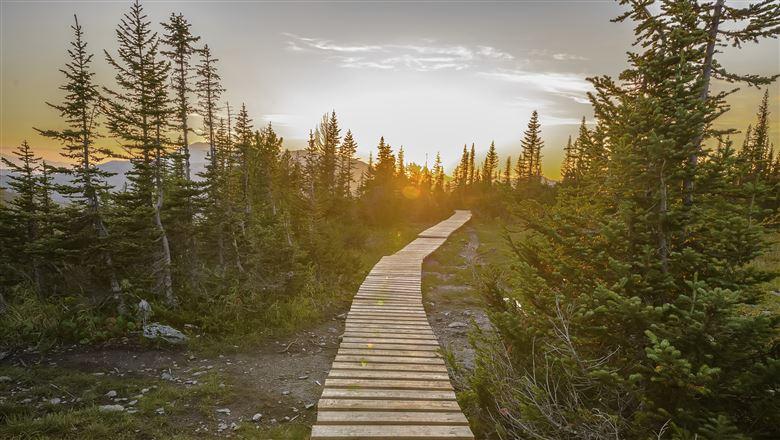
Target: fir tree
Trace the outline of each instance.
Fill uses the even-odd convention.
[[[67,128],[57,130],[37,130],[41,135],[59,141],[63,146],[62,155],[73,162],[69,171],[72,181],[65,193],[75,204],[79,219],[75,222],[77,228],[79,252],[88,268],[98,273],[105,273],[110,287],[111,294],[121,314],[125,312],[124,297],[118,280],[111,253],[107,246],[109,235],[104,219],[102,197],[107,190],[106,179],[112,175],[96,166],[112,154],[110,150],[96,145],[97,134],[97,120],[100,110],[101,97],[97,86],[94,82],[94,73],[91,69],[93,55],[87,51],[87,44],[83,39],[83,31],[74,15],[75,24],[71,26],[75,35],[68,53],[70,60],[61,71],[65,76],[66,82],[58,88],[66,93],[64,100],[61,104],[47,104],[58,111]],[[93,262],[88,261],[91,256],[98,256],[103,261]]]
[[[167,141],[163,138],[170,109],[166,92],[169,64],[159,58],[159,37],[150,29],[151,25],[140,3],[136,0],[129,13],[125,13],[116,31],[119,42],[118,56],[113,56],[106,51],[106,60],[116,71],[117,90],[105,89],[110,98],[105,101],[109,129],[113,135],[124,141],[123,147],[128,151],[133,168],[128,177],[132,184],[132,191],[128,195],[135,200],[128,200],[122,206],[130,209],[128,215],[136,217],[136,224],[141,225],[144,218],[152,218],[154,231],[142,232],[146,237],[136,236],[136,247],[141,247],[141,252],[133,251],[126,255],[135,254],[132,259],[152,253],[152,270],[158,278],[157,286],[167,304],[176,306],[176,298],[173,292],[170,245],[161,219],[164,197],[163,179]],[[144,270],[149,267],[138,261],[137,269]],[[159,243],[159,249],[153,250],[155,241]]]
[[[506,162],[503,174],[503,184],[508,187],[511,187],[512,161],[512,160],[511,156],[507,156]]]
[[[496,151],[494,142],[491,142],[488,152],[486,156],[482,170],[482,181],[489,186],[492,185],[493,181],[497,179],[498,174],[499,160],[498,155]]]
[[[444,192],[445,175],[441,160],[440,154],[441,153],[437,152],[432,172],[433,176],[433,186],[434,192],[440,195]]]
[[[353,180],[352,176],[354,159],[357,149],[357,145],[350,130],[348,130],[339,148],[338,186],[341,197],[347,198],[351,197],[352,191],[352,184]]]

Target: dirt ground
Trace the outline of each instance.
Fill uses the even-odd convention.
[[[182,430],[201,438],[214,436],[231,437],[231,424],[251,421],[255,414],[263,414],[256,426],[268,428],[288,423],[311,425],[315,419],[315,406],[322,391],[322,385],[336,353],[340,336],[343,332],[343,321],[334,316],[331,320],[285,339],[273,340],[249,352],[230,347],[225,354],[204,357],[185,349],[151,349],[121,341],[99,348],[66,347],[46,354],[22,353],[2,360],[3,364],[27,368],[50,367],[90,373],[98,377],[146,379],[152,388],[156,382],[183,387],[196,387],[205,374],[215,372],[229,384],[232,391],[228,404],[214,408],[214,417],[202,418],[195,410],[184,420],[177,419],[177,423],[183,423]],[[61,404],[76,403],[68,401],[68,395],[63,395]],[[120,398],[114,401],[121,404],[129,400]]]
[[[484,311],[482,301],[470,284],[472,277],[472,267],[476,261],[480,244],[476,231],[470,226],[465,226],[462,232],[455,235],[443,246],[458,250],[456,255],[445,254],[448,249],[435,253],[426,260],[423,269],[424,280],[431,280],[423,283],[423,300],[430,323],[441,345],[453,353],[457,362],[467,369],[474,369],[474,352],[468,341],[467,333],[472,323],[483,329],[491,329],[490,321]]]

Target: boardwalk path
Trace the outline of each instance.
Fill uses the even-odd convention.
[[[326,382],[318,407],[317,421],[312,430],[312,439],[408,439],[473,439],[468,423],[456,401],[445,364],[437,352],[439,345],[428,323],[421,296],[421,266],[423,259],[444,243],[449,235],[468,221],[471,216],[470,211],[457,211],[453,216],[421,233],[417,238],[397,253],[382,258],[370,272],[358,290],[347,317],[344,336]]]

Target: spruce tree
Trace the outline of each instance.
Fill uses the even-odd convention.
[[[58,111],[67,128],[60,129],[37,130],[41,135],[59,141],[63,146],[62,155],[73,162],[68,174],[73,178],[65,193],[74,203],[78,218],[74,223],[76,227],[76,241],[82,264],[91,272],[105,274],[110,288],[110,293],[120,312],[125,313],[125,302],[109,247],[109,231],[105,224],[102,200],[108,189],[106,181],[112,174],[102,170],[96,165],[114,154],[108,148],[96,146],[98,118],[101,108],[101,95],[93,79],[95,74],[91,69],[93,54],[88,52],[82,29],[76,16],[71,27],[75,35],[68,53],[70,60],[61,71],[67,80],[58,88],[66,93],[62,104],[46,104]],[[98,261],[90,260],[96,256]]]
[[[352,184],[353,180],[352,175],[354,159],[357,149],[357,145],[350,130],[348,130],[339,148],[338,157],[339,155],[338,178],[338,187],[342,197],[345,198],[350,198],[352,193]]]
[[[440,154],[441,153],[437,152],[432,172],[433,176],[433,188],[435,193],[441,195],[444,191],[444,171],[441,160]]]
[[[512,165],[512,160],[511,156],[507,156],[507,157],[503,174],[503,184],[507,187],[511,187]]]
[[[498,155],[496,151],[494,142],[492,141],[485,159],[482,171],[482,181],[488,186],[492,185],[493,181],[497,179],[498,175],[499,160]]]
[[[164,200],[163,176],[165,171],[167,141],[165,135],[170,108],[166,90],[170,65],[159,57],[159,39],[157,34],[151,30],[151,23],[146,16],[140,3],[136,0],[131,7],[130,12],[125,13],[116,31],[119,44],[118,54],[114,56],[105,51],[106,60],[116,71],[115,80],[118,86],[116,90],[104,88],[110,99],[105,100],[106,106],[107,125],[112,134],[123,141],[123,146],[128,153],[133,167],[127,178],[131,183],[131,190],[120,205],[134,221],[136,226],[132,232],[137,232],[133,245],[134,249],[125,253],[139,272],[146,272],[150,266],[156,279],[155,286],[169,306],[175,306],[177,301],[173,291],[170,244],[161,218]],[[144,218],[151,218],[153,230],[144,231]]]

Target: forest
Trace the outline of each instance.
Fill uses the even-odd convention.
[[[118,358],[172,356],[181,364],[257,352],[260,359],[270,343],[275,356],[306,355],[301,340],[319,338],[318,353],[331,343],[318,332],[340,318],[362,280],[380,257],[394,252],[457,209],[470,209],[473,219],[423,266],[423,296],[432,316],[442,305],[431,296],[447,276],[464,287],[471,309],[463,312],[467,330],[442,329],[461,336],[443,351],[459,402],[477,439],[771,439],[780,436],[780,277],[780,153],[772,145],[771,107],[778,100],[777,76],[726,70],[718,58],[724,46],[735,50],[780,35],[780,5],[770,0],[750,4],[672,0],[620,1],[624,14],[612,20],[633,25],[635,39],[620,75],[587,78],[594,90],[586,94],[596,119],[582,122],[565,146],[560,181],[543,176],[544,130],[536,110],[517,126],[522,149],[502,158],[495,145],[463,144],[460,161],[450,168],[437,153],[431,164],[404,160],[404,149],[381,137],[366,164],[357,156],[358,146],[347,124],[330,108],[309,132],[306,150],[289,150],[271,123],[258,124],[245,105],[225,102],[219,56],[180,12],[158,22],[135,0],[115,25],[116,50],[97,49],[75,15],[61,85],[42,106],[59,116],[59,125],[30,130],[59,144],[69,167],[47,163],[25,139],[2,159],[5,185],[0,191],[0,437],[9,438],[307,438],[311,424],[268,398],[262,415],[249,409],[229,427],[212,407],[251,406],[252,394],[216,367],[188,384],[158,379],[166,370],[155,362],[106,375],[60,360],[77,353],[121,352]],[[749,127],[715,128],[730,108],[729,98],[741,87],[762,89]],[[102,164],[111,159],[130,161],[123,187],[111,187]],[[113,412],[105,396],[114,389],[142,403]],[[195,172],[190,150],[197,141],[206,145],[206,168]],[[102,85],[95,80],[95,63],[110,65],[114,81]],[[470,237],[478,237],[473,257],[463,266],[461,250]],[[303,397],[293,413],[315,411]],[[467,363],[454,350],[459,344],[473,354]],[[289,374],[306,380],[315,369]],[[153,364],[156,371],[146,378],[140,372]],[[473,319],[478,308],[486,319]]]

